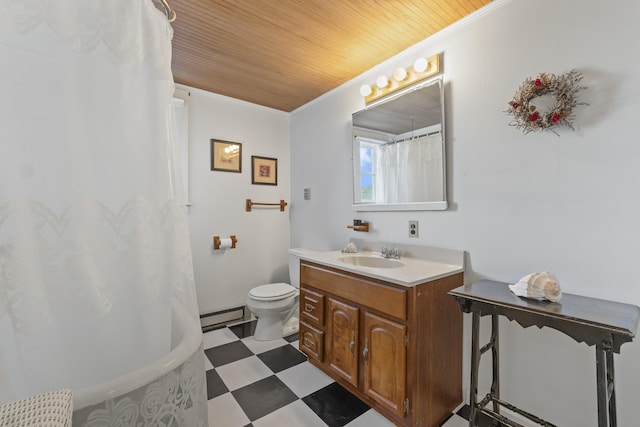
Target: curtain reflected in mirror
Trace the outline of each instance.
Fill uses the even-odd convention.
[[[443,93],[442,80],[440,77],[359,112],[353,114],[354,202],[355,210],[442,210],[447,208],[446,198],[443,117]]]

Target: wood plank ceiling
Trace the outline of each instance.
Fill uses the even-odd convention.
[[[172,69],[176,83],[182,84],[287,112],[292,111],[455,22],[490,2],[492,0],[168,0],[177,14],[177,20],[172,24],[174,29]]]

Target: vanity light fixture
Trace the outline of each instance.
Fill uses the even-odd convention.
[[[388,86],[389,82],[389,81],[386,76],[380,75],[376,80],[376,86],[380,89],[382,89]]]
[[[403,88],[440,73],[440,53],[427,58],[422,57],[417,59],[412,67],[406,68],[397,68],[393,74],[393,78],[389,79],[385,76],[377,77],[375,85],[364,85],[360,87],[360,94],[365,98],[365,102],[369,103]]]
[[[370,85],[362,85],[360,89],[360,93],[364,98],[372,93],[372,89]]]
[[[428,67],[428,62],[426,58],[418,58],[414,63],[413,67],[416,72],[420,73],[425,71]]]
[[[407,72],[405,68],[404,68],[401,67],[396,69],[393,76],[396,81],[400,82],[404,80],[407,76]]]

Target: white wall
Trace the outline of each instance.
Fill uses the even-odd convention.
[[[640,2],[626,0],[611,3],[593,0],[537,1],[496,1],[464,23],[422,42],[291,114],[292,245],[320,249],[340,249],[353,237],[464,249],[468,252],[467,282],[483,278],[512,282],[530,272],[547,270],[556,273],[565,292],[640,305],[640,274],[637,269],[640,234],[640,144],[636,124],[640,110],[640,62],[637,45],[640,35]],[[351,209],[350,114],[364,107],[358,86],[374,82],[378,74],[391,75],[397,66],[410,66],[416,57],[442,52],[446,91],[447,162],[450,209],[444,212],[380,212],[356,213]],[[595,351],[553,330],[526,329],[506,321],[502,323],[502,391],[504,398],[561,426],[596,426]],[[576,109],[575,131],[560,129],[560,137],[550,133],[524,134],[511,126],[504,109],[523,80],[541,72],[562,73],[574,68],[584,74],[582,100],[590,104]],[[640,388],[640,339],[622,347],[622,355],[615,355],[619,426],[637,425],[637,393]],[[345,229],[355,217],[370,221],[373,229],[367,236]],[[407,221],[420,220],[420,238],[408,240]],[[312,200],[302,200],[304,187],[312,188]],[[468,353],[464,367],[466,390],[468,378]],[[465,344],[467,352],[469,319],[466,319]]]
[[[279,208],[245,211],[245,199],[249,198],[257,202],[276,203],[283,199],[289,202],[290,158],[289,114],[184,86],[178,87],[189,90],[189,191],[191,204],[189,218],[197,296],[200,314],[244,305],[250,288],[260,284],[288,280],[288,251],[290,239],[289,207],[282,213]],[[211,171],[210,142],[212,138],[242,143],[242,173]],[[251,185],[251,155],[277,158],[278,185]],[[213,250],[213,235],[225,238],[236,234],[238,241],[236,249]]]

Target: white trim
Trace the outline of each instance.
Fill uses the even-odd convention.
[[[256,108],[260,110],[269,111],[275,111],[279,113],[289,115],[290,113],[285,111],[246,101],[206,90],[188,86],[184,85],[180,85],[179,87],[187,88],[191,92],[199,92],[205,95],[210,97],[217,98],[224,101],[246,106],[250,106]]]
[[[442,210],[446,210],[448,207],[448,201],[435,201],[433,202],[398,203],[386,204],[354,204],[353,207],[354,211],[419,211]]]

